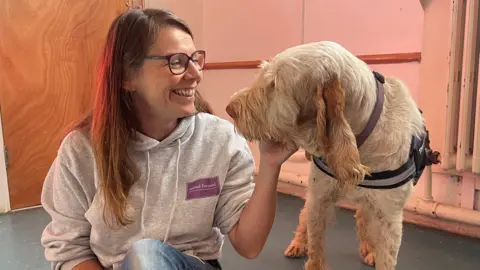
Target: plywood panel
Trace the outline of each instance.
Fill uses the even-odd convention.
[[[98,0],[50,0],[46,1],[30,0],[1,0],[0,5],[0,101],[5,141],[9,156],[8,178],[11,206],[15,209],[39,204],[42,185],[47,171],[55,157],[65,126],[85,112],[90,105],[95,76],[94,68],[109,25],[116,15],[126,8],[125,1],[117,0],[110,1]]]
[[[305,0],[305,42],[311,42],[323,40],[331,40],[340,43],[356,54],[397,53],[406,52],[421,51],[423,32],[423,10],[419,1],[396,1],[374,0],[363,1],[341,0]]]
[[[203,40],[207,53],[207,62],[237,61],[265,59],[270,58],[279,52],[291,46],[301,44],[302,34],[302,0],[246,0],[242,1],[203,1]]]

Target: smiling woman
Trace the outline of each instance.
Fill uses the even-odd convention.
[[[202,80],[206,52],[196,48],[190,29],[182,20],[169,11],[160,9],[136,9],[121,14],[111,25],[101,59],[95,103],[91,114],[74,127],[64,139],[43,185],[42,204],[52,219],[45,229],[41,240],[47,260],[51,261],[55,269],[191,269],[220,269],[219,261],[224,235],[228,235],[232,244],[239,254],[247,258],[255,258],[262,249],[274,220],[277,182],[281,165],[294,151],[287,151],[272,142],[262,142],[260,168],[255,186],[252,179],[255,168],[252,154],[245,139],[236,133],[231,123],[212,114],[209,104],[202,99],[197,87]]]

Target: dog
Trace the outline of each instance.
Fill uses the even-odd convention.
[[[270,140],[304,149],[312,161],[305,204],[299,215],[299,223],[294,237],[285,252],[288,257],[309,256],[304,268],[308,270],[321,270],[329,268],[325,256],[325,235],[328,222],[334,217],[334,206],[339,199],[349,199],[359,206],[355,214],[357,236],[360,244],[359,252],[363,262],[380,270],[394,270],[402,240],[403,209],[425,165],[423,143],[428,132],[425,127],[423,116],[407,87],[400,79],[383,75],[370,69],[368,65],[341,45],[331,41],[321,41],[290,47],[281,52],[269,61],[261,61],[258,74],[251,85],[233,94],[226,108],[226,112],[233,120],[236,130],[250,141]]]

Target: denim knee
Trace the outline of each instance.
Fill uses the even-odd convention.
[[[189,268],[182,253],[177,250],[173,247],[158,240],[150,239],[143,239],[134,243],[127,254],[121,267],[122,270],[164,269],[167,270],[187,269]]]
[[[147,251],[156,250],[163,252],[166,252],[175,250],[174,248],[169,245],[162,242],[163,241],[147,238],[146,239],[142,239],[137,241],[132,244],[131,250],[133,251],[142,253]],[[174,250],[169,250],[172,249]]]

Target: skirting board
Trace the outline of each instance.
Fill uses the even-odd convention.
[[[475,226],[448,221],[436,218],[433,218],[422,215],[406,210],[404,212],[404,222],[428,228],[434,229],[465,236],[476,238],[480,238],[480,228]],[[304,199],[306,192],[306,188],[302,186],[296,185],[291,183],[287,183],[280,180],[278,184],[277,191],[281,193],[290,195]],[[348,202],[342,201],[336,203],[338,207],[354,211],[356,210],[356,206]]]

